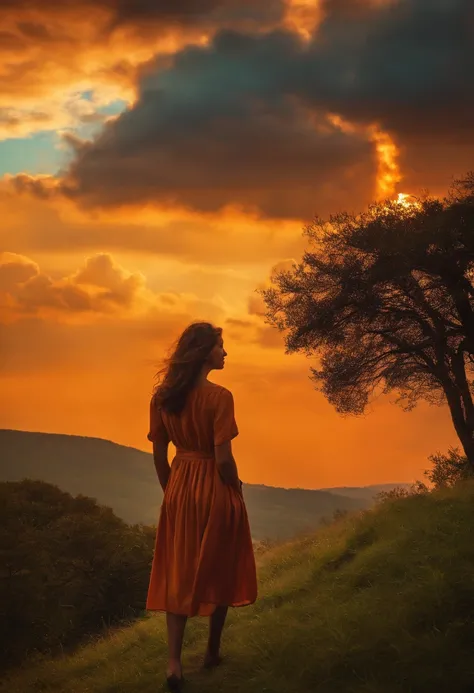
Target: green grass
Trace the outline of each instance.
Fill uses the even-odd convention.
[[[474,689],[474,484],[466,485],[458,489],[389,502],[359,517],[346,518],[294,543],[275,548],[259,558],[260,596],[257,605],[231,613],[224,641],[225,664],[212,674],[200,671],[200,662],[206,640],[206,620],[194,619],[188,625],[184,662],[188,693],[234,692],[259,693],[293,693],[304,691],[323,693],[469,693]],[[151,693],[161,690],[167,650],[163,615],[151,615],[130,627],[121,629],[67,657],[40,661],[0,685],[0,693],[66,692],[71,693]]]

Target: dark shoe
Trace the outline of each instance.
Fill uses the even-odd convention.
[[[212,657],[208,656],[205,658],[204,665],[203,665],[205,669],[212,669],[218,666],[223,662],[222,657],[218,656]]]
[[[180,693],[184,684],[184,677],[179,677],[174,674],[166,678],[168,690],[174,693]]]

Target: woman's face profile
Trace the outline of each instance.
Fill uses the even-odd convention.
[[[216,344],[213,348],[209,355],[208,360],[209,364],[212,369],[223,369],[225,364],[225,357],[227,356],[227,352],[225,350],[222,336],[219,336]]]

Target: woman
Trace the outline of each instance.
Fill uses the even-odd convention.
[[[153,441],[153,454],[158,477],[164,493],[157,534],[146,609],[166,612],[167,618],[169,657],[167,680],[170,690],[180,690],[183,680],[181,662],[182,643],[187,618],[198,615],[210,617],[209,639],[203,665],[208,668],[220,664],[220,642],[228,608],[252,604],[257,598],[256,570],[249,525],[231,442],[238,434],[231,391],[206,379],[211,370],[224,368],[225,353],[221,329],[207,323],[196,323],[189,326],[181,336],[151,400],[149,440]],[[170,440],[177,448],[171,467],[168,461],[168,447]]]

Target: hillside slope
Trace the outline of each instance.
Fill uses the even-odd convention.
[[[100,439],[66,435],[0,430],[0,481],[20,481],[25,477],[49,482],[74,495],[81,493],[96,498],[101,503],[111,507],[118,516],[130,523],[156,524],[162,493],[158,483],[151,454]],[[300,489],[286,489],[257,485],[245,485],[245,495],[253,536],[255,540],[270,539],[276,540],[290,538],[303,531],[317,527],[323,517],[331,518],[336,510],[352,511],[369,506],[371,498],[350,498],[325,491],[312,491]]]
[[[232,612],[225,642],[226,663],[213,674],[201,672],[199,665],[206,641],[206,620],[193,619],[189,625],[184,662],[189,693],[238,693],[301,693],[472,693],[474,678],[474,622],[471,616],[474,608],[474,544],[471,537],[474,520],[474,484],[459,489],[385,503],[360,517],[347,518],[307,538],[268,552],[260,569],[260,597],[256,606]],[[84,649],[73,656],[39,664],[0,685],[0,693],[24,693],[36,691],[51,693],[153,693],[161,689],[166,653],[164,616],[152,615],[142,621]]]

